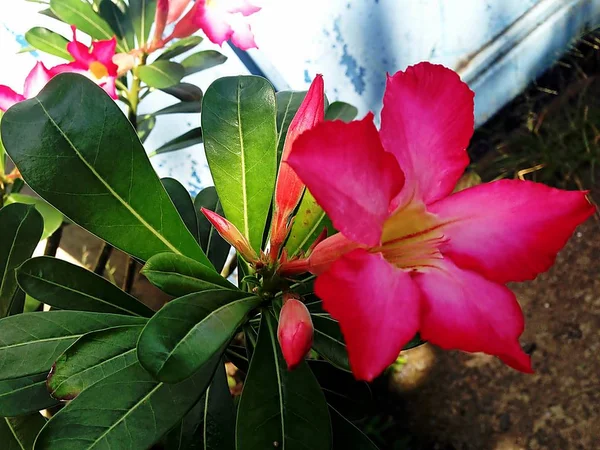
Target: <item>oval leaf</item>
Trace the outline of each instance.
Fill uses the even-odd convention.
[[[205,450],[235,450],[235,406],[229,389],[225,367],[222,362],[217,369],[214,378],[205,395],[204,424],[203,442]]]
[[[47,238],[59,228],[63,221],[63,216],[60,212],[43,200],[38,198],[27,195],[16,193],[11,193],[6,199],[5,204],[20,203],[30,205],[34,205],[36,209],[42,216],[44,224],[44,229],[40,240],[42,240]]]
[[[58,401],[51,397],[46,387],[47,371],[36,375],[9,380],[0,381],[0,417],[10,417],[23,415],[42,410],[56,405]]]
[[[68,39],[55,32],[43,27],[34,27],[27,31],[25,35],[26,41],[34,48],[52,55],[60,57],[67,60],[71,61],[74,59],[67,50]]]
[[[46,421],[40,413],[37,412],[26,416],[18,417],[4,417],[0,418],[0,440],[3,450],[33,450],[35,439],[41,429],[45,425]]]
[[[154,254],[165,251],[184,254],[208,265],[208,260],[183,223],[154,171],[134,130],[117,105],[93,82],[78,74],[62,74],[52,79],[35,99],[24,101],[12,107],[2,119],[2,138],[9,154],[32,189],[72,220],[116,247],[142,260],[146,260]],[[48,158],[52,158],[54,170],[47,170]],[[65,184],[63,174],[69,174],[69,182]]]
[[[160,60],[148,65],[140,66],[137,73],[140,79],[149,86],[161,89],[168,88],[179,83],[179,82],[184,75],[185,70],[181,64],[169,61]]]
[[[154,116],[169,114],[197,113],[200,113],[202,109],[202,103],[198,101],[193,101],[187,102],[180,102],[166,107],[152,114]]]
[[[84,268],[56,258],[44,256],[30,259],[20,266],[17,272],[17,280],[22,289],[29,295],[37,300],[62,310],[70,310],[99,312],[149,317],[153,315],[152,310],[104,278]]]
[[[230,339],[246,318],[249,312],[261,303],[261,298],[240,291],[224,290],[213,290],[188,295],[174,300],[164,306],[148,323],[141,334],[138,344],[138,360],[157,379],[171,383],[178,382],[189,377],[211,359]]]
[[[359,429],[347,419],[340,414],[336,409],[330,407],[330,412],[332,428],[334,437],[332,450],[378,450],[377,446]]]
[[[326,314],[322,315],[311,314],[314,327],[314,338],[313,347],[315,351],[325,359],[338,368],[346,371],[350,371],[350,367],[348,357],[347,350],[338,322]]]
[[[31,256],[41,238],[43,227],[43,219],[33,206],[28,206],[21,204],[13,204],[0,209],[0,228],[2,235],[0,242],[0,317],[4,317],[12,313],[22,312],[24,296],[20,302],[15,302],[19,290],[15,273],[15,269]]]
[[[191,55],[185,58],[181,63],[185,70],[184,77],[192,74],[224,63],[227,59],[227,57],[219,52],[214,50],[206,50]]]
[[[198,240],[198,230],[197,217],[194,209],[194,205],[191,196],[185,187],[175,179],[166,177],[160,180],[177,210],[182,220],[195,239]]]
[[[157,0],[129,0],[129,4],[128,15],[133,25],[137,39],[137,48],[143,48],[147,41],[155,16]]]
[[[325,120],[340,120],[344,122],[349,122],[355,119],[358,113],[358,109],[355,107],[347,103],[339,101],[331,103],[327,109],[325,116]]]
[[[127,13],[128,8],[122,1],[118,5],[111,0],[101,0],[99,7],[99,14],[110,26],[119,40],[121,45],[125,52],[135,49],[135,37],[132,23]]]
[[[136,344],[143,327],[142,325],[134,325],[110,328],[85,334],[66,350],[57,360],[53,366],[47,380],[47,387],[53,397],[62,400],[71,400],[84,390],[96,382],[136,362]]]
[[[149,157],[178,150],[192,146],[203,142],[203,138],[202,131],[200,127],[198,127],[189,131],[178,137],[168,142],[154,151],[149,154]]]
[[[112,38],[115,34],[107,22],[95,12],[91,4],[85,1],[77,0],[50,0],[50,7],[53,13],[57,16],[64,22],[68,24],[73,25],[79,30],[98,40],[107,40]],[[125,51],[120,48],[119,51]]]
[[[201,102],[203,97],[203,93],[201,89],[193,84],[187,83],[179,83],[175,85],[167,88],[162,89],[162,91],[171,95],[177,98],[183,102],[190,102],[194,101]]]
[[[248,450],[274,448],[284,448],[288,450],[331,450],[331,429],[327,403],[316,379],[305,362],[292,371],[288,371],[278,343],[276,334],[277,322],[271,313],[265,312],[262,317],[257,344],[253,354],[248,375],[245,382],[238,410],[236,436],[237,450]]]
[[[197,292],[222,288],[231,289],[236,289],[230,282],[205,266],[189,258],[171,253],[161,253],[150,258],[140,272],[153,284],[166,293],[173,296],[178,297]]]
[[[157,60],[169,60],[192,49],[198,45],[203,41],[203,38],[199,36],[189,36],[179,40],[172,44],[162,53],[157,57]]]
[[[220,235],[214,227],[208,220],[201,211],[201,208],[205,208],[218,214],[223,217],[224,213],[218,195],[213,185],[204,189],[198,194],[194,200],[195,211],[198,216],[199,238],[201,247],[217,271],[221,272],[226,261],[231,247]]]
[[[146,319],[136,317],[108,314],[68,311],[52,311],[46,312],[26,313],[0,319],[0,360],[2,364],[0,368],[0,380],[6,380],[36,375],[49,370],[55,360],[62,352],[83,335],[90,332],[122,325],[144,324]]]
[[[268,80],[255,76],[223,77],[212,83],[206,92],[203,102],[202,124],[206,154],[216,188],[227,219],[234,224],[258,253],[262,244],[263,232],[271,204],[276,174],[277,143],[275,94]]]

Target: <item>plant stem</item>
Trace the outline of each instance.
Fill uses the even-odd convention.
[[[99,275],[103,275],[106,265],[109,259],[114,247],[106,242],[103,242],[103,245],[99,255],[94,266],[94,273]]]
[[[64,223],[59,226],[59,227],[53,234],[48,237],[44,252],[44,255],[49,256],[55,257],[60,244],[61,239],[63,234]]]

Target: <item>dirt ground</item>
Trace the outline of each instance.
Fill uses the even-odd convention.
[[[388,399],[399,428],[394,433],[411,435],[409,449],[470,450],[593,450],[600,449],[600,222],[593,217],[582,225],[559,256],[554,267],[531,282],[512,285],[522,306],[526,319],[526,329],[521,341],[526,351],[532,354],[535,375],[522,374],[505,366],[494,358],[457,352],[444,352],[426,346],[406,353],[407,365],[394,387],[401,391],[398,397]]]

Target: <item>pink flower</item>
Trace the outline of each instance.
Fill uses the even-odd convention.
[[[76,32],[76,28],[72,25],[73,35],[73,41],[67,45],[67,50],[73,57],[75,61],[65,64],[59,65],[51,69],[52,75],[68,72],[80,73],[86,76],[95,82],[101,87],[114,99],[118,98],[115,85],[118,74],[118,66],[112,61],[115,55],[116,43],[115,37],[109,40],[94,41],[89,48],[77,40]]]
[[[283,306],[280,314],[277,335],[281,350],[288,366],[288,370],[292,370],[300,364],[311,349],[313,341],[314,328],[310,314],[306,306],[299,300],[288,294],[284,294],[283,301]]]
[[[212,42],[221,45],[230,38],[234,45],[243,50],[257,47],[247,17],[259,11],[261,8],[251,4],[249,0],[197,0],[192,7],[175,26],[173,33],[164,41],[166,42],[174,38],[182,38],[190,35],[200,28]]]
[[[19,94],[9,87],[4,85],[0,85],[0,110],[5,111],[14,104],[37,95],[39,92],[52,77],[51,72],[46,68],[42,62],[37,62],[26,78],[24,85],[24,89],[23,94]]]
[[[256,252],[251,246],[247,237],[242,234],[237,228],[237,227],[223,217],[216,213],[205,208],[201,208],[201,211],[207,219],[212,224],[223,239],[233,246],[248,263],[256,264],[259,260],[259,257]]]
[[[473,132],[473,94],[454,72],[439,65],[421,63],[388,77],[379,133],[373,123],[373,116],[347,124],[339,121],[321,123],[298,138],[287,161],[327,213],[340,233],[320,242],[306,262],[306,267],[316,274],[315,291],[326,309],[339,322],[346,341],[352,370],[358,379],[371,380],[393,362],[405,344],[419,331],[422,338],[443,348],[486,353],[496,356],[514,369],[532,372],[529,356],[522,351],[518,339],[524,328],[524,319],[514,294],[505,286],[506,282],[529,280],[549,268],[576,226],[588,218],[594,211],[584,192],[559,190],[528,181],[503,180],[477,186],[452,194],[453,188],[469,162],[466,149]],[[296,261],[289,266],[294,272],[301,265]]]

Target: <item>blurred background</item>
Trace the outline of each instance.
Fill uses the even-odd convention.
[[[443,64],[457,71],[475,92],[477,130],[469,149],[473,163],[457,189],[503,177],[529,179],[564,188],[591,190],[592,201],[600,198],[598,161],[600,157],[600,33],[594,30],[600,23],[600,0],[262,0],[262,11],[251,18],[259,49],[244,52],[224,44],[222,51],[229,59],[223,64],[192,76],[188,80],[205,90],[212,81],[221,76],[251,73],[266,76],[278,90],[305,90],[316,73],[324,74],[329,101],[342,100],[357,107],[361,118],[368,110],[379,114],[386,76],[422,60]],[[528,322],[522,342],[533,358],[536,374],[528,376],[512,371],[493,358],[453,352],[441,353],[427,344],[405,352],[394,367],[373,387],[374,398],[368,415],[358,423],[384,449],[498,449],[600,449],[600,246],[598,217],[581,226],[550,272],[531,282],[514,286]],[[59,61],[29,50],[23,34],[33,26],[45,26],[70,37],[70,30],[50,18],[36,13],[45,6],[23,0],[5,1],[0,20],[0,82],[19,90],[36,58],[53,65]],[[201,145],[151,158],[159,175],[178,178],[193,195],[211,183]],[[159,116],[156,127],[145,143],[148,152],[199,124],[200,114]],[[172,103],[172,96],[156,93],[142,107],[152,111]],[[219,48],[205,41],[205,48]],[[85,251],[94,253],[92,242]]]

